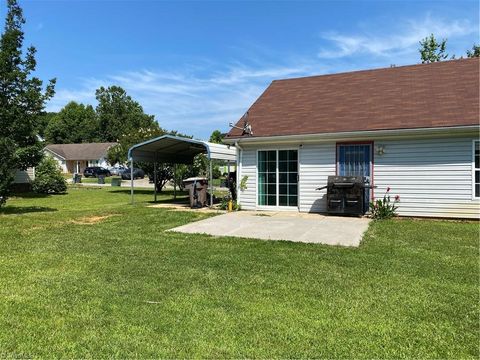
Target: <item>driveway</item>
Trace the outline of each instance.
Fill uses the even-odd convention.
[[[359,246],[362,236],[367,229],[370,219],[365,218],[325,216],[318,214],[313,214],[282,212],[260,212],[240,211],[217,216],[178,227],[170,230],[176,232],[205,234],[217,236],[228,236],[269,240],[285,240],[297,242],[326,244],[331,245],[351,246],[355,247]]]

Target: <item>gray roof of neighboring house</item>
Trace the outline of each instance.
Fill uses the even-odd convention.
[[[81,143],[79,144],[51,144],[46,146],[45,149],[58,156],[66,160],[96,160],[106,156],[108,149],[118,143]]]

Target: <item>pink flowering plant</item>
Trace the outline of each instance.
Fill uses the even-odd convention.
[[[392,202],[390,191],[390,187],[387,187],[386,191],[382,199],[377,199],[374,201],[370,202],[371,217],[374,219],[388,219],[396,216],[396,211],[398,207],[397,204],[400,200],[399,195],[395,195]]]

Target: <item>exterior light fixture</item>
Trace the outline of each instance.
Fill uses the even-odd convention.
[[[376,154],[382,156],[380,155],[384,155],[385,151],[385,146],[383,145],[377,145],[375,148],[375,150]]]

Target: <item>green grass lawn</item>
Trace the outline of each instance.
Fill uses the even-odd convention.
[[[164,230],[209,216],[205,214],[145,207],[152,198],[150,190],[136,190],[136,205],[128,205],[130,190],[119,188],[86,188],[69,188],[68,195],[48,196],[23,195],[12,199],[0,213],[0,357],[51,357],[74,358],[95,357],[190,358],[194,357],[223,358],[475,358],[479,358],[479,224],[474,222],[396,220],[373,223],[359,249],[286,242],[275,242],[171,233]],[[162,194],[159,201],[167,201],[171,194]]]
[[[82,175],[81,173],[82,177],[81,179],[82,183],[93,183],[98,184],[98,178],[92,177],[90,177],[88,178]],[[73,178],[73,174],[62,173],[63,177],[68,180]],[[112,176],[104,177],[105,183],[110,184],[111,182]],[[115,176],[113,177],[117,177],[119,176]]]
[[[98,178],[94,178],[94,177],[87,178],[83,176],[82,177],[81,182],[84,183],[93,183],[98,184]],[[105,177],[104,180],[106,184],[110,184],[111,182],[112,177]]]

